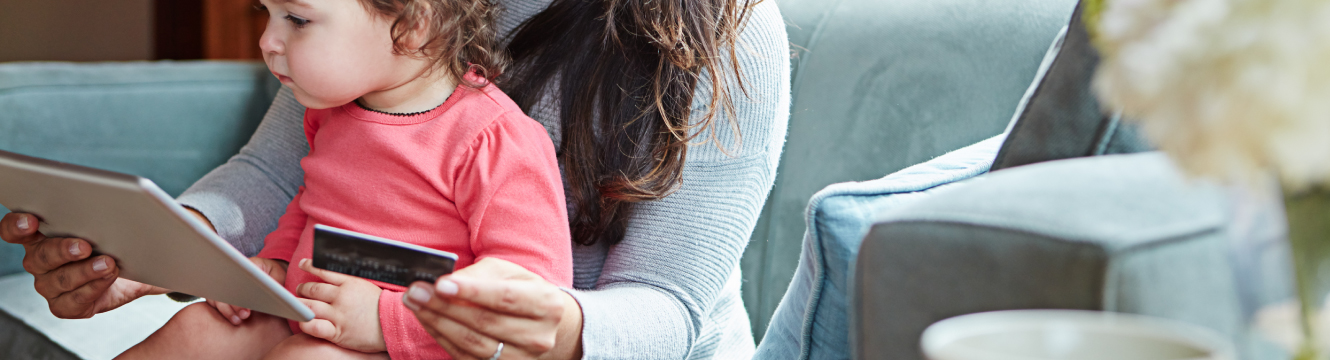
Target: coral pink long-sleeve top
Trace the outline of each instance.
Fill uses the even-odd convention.
[[[564,191],[553,145],[544,127],[528,117],[509,98],[491,84],[479,89],[459,86],[442,106],[417,115],[392,115],[366,110],[353,103],[334,108],[306,111],[304,125],[311,152],[301,160],[305,181],[279,221],[278,228],[267,236],[259,257],[286,261],[293,265],[312,256],[314,224],[323,224],[450,252],[459,255],[455,266],[460,269],[486,257],[497,257],[523,266],[559,286],[572,286],[572,257]],[[447,358],[446,354],[402,302],[404,287],[374,281],[382,289],[377,310],[389,354],[393,359]],[[288,268],[284,286],[295,294],[297,284],[322,280],[294,266]],[[293,321],[291,330],[300,332]]]

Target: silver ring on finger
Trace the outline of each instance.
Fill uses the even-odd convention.
[[[500,357],[501,353],[504,348],[504,344],[503,342],[499,342],[497,348],[495,352],[488,360],[498,360]]]

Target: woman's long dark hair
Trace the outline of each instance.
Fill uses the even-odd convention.
[[[574,242],[587,246],[602,241],[613,245],[621,240],[634,203],[663,198],[679,187],[688,146],[716,140],[713,129],[720,111],[738,136],[729,89],[732,82],[743,90],[735,52],[737,38],[751,6],[750,0],[556,0],[544,11],[528,20],[512,35],[508,48],[513,65],[497,82],[528,113],[548,93],[556,98],[562,125],[560,156],[569,187],[567,197],[573,205],[570,222]],[[709,84],[712,96],[706,111],[697,119],[689,118],[694,93],[700,83]],[[703,133],[710,134],[704,141],[693,141]]]

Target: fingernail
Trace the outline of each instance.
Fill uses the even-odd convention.
[[[104,258],[94,261],[92,268],[96,272],[101,272],[107,270],[109,267],[108,260]]]
[[[458,287],[456,283],[449,280],[439,280],[436,285],[437,291],[443,294],[450,295],[455,295],[458,291]]]
[[[231,321],[232,323],[237,325],[240,323],[240,319],[238,316],[234,315],[231,316]]]
[[[29,221],[27,216],[19,216],[19,218],[16,223],[17,227],[21,230],[25,231],[29,229]]]
[[[419,305],[417,305],[414,301],[408,300],[408,295],[404,295],[403,300],[403,304],[409,309],[413,311],[418,311],[419,309]]]
[[[247,309],[241,309],[240,311],[239,309],[240,317],[243,319],[247,319],[250,315],[250,311]]]
[[[430,291],[423,288],[416,286],[412,286],[408,292],[408,297],[413,301],[417,303],[425,303],[429,301],[431,296]]]
[[[81,254],[81,249],[78,242],[76,241],[69,246],[69,253],[74,256],[80,256]]]

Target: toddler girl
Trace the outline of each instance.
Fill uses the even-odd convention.
[[[488,256],[516,263],[563,287],[572,285],[571,250],[564,192],[552,142],[544,127],[528,117],[490,82],[501,68],[492,21],[497,10],[491,0],[262,0],[271,16],[260,45],[269,69],[308,109],[303,123],[311,152],[301,161],[305,181],[254,260],[310,306],[317,319],[303,323],[290,322],[290,331],[327,340],[344,348],[370,353],[385,351],[394,358],[442,357],[443,350],[402,303],[404,288],[315,269],[310,264],[314,224],[323,224],[456,253],[458,269]],[[249,310],[213,303],[222,316],[236,325],[249,316]]]

